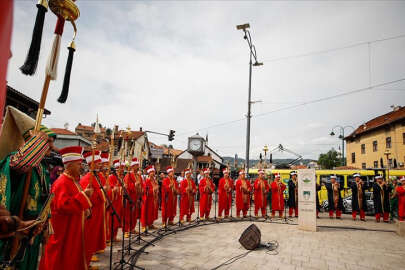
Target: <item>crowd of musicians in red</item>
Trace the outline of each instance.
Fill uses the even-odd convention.
[[[45,251],[40,263],[40,270],[57,269],[61,265],[66,269],[88,269],[91,261],[96,259],[94,255],[98,252],[104,250],[109,243],[110,238],[116,241],[119,227],[125,232],[125,238],[131,232],[138,233],[136,229],[140,224],[141,231],[158,229],[154,226],[160,208],[163,227],[177,223],[181,225],[187,222],[192,222],[192,214],[196,212],[194,200],[199,197],[199,220],[210,220],[212,216],[213,198],[218,191],[218,219],[235,217],[246,218],[251,206],[252,198],[254,198],[254,216],[267,218],[268,194],[271,193],[271,217],[282,217],[285,210],[284,191],[287,187],[280,179],[280,175],[276,174],[271,184],[266,180],[264,170],[259,170],[258,178],[251,183],[247,178],[244,170],[239,171],[239,177],[235,180],[231,179],[229,169],[224,169],[217,188],[211,176],[210,168],[203,169],[203,176],[198,185],[191,176],[192,172],[189,168],[184,171],[185,178],[178,183],[174,174],[174,168],[169,166],[166,170],[167,176],[161,182],[160,187],[154,166],[146,167],[144,176],[137,158],[132,159],[130,164],[124,164],[118,160],[113,161],[115,172],[110,174],[108,154],[96,151],[94,155],[88,153],[82,156],[83,148],[77,145],[59,150],[66,170],[52,185],[52,192],[56,195],[51,206],[52,216],[51,221],[54,231],[45,247]],[[341,188],[335,177],[331,175],[331,182],[326,184],[330,204],[329,217],[340,218],[342,207]],[[380,205],[375,207],[377,222],[381,216],[387,221],[385,203],[389,192],[381,177],[377,177],[373,189]],[[364,220],[364,185],[357,173],[352,187],[354,200],[353,219],[357,218],[355,213],[360,212],[360,218]],[[298,188],[296,172],[292,172],[288,185],[288,196],[289,216],[298,216]],[[397,186],[396,191],[399,198],[399,218],[403,221],[405,214],[405,178],[401,178],[403,186]],[[81,176],[81,170],[83,159],[94,171]],[[232,214],[233,192],[235,192],[236,213]],[[117,211],[121,222],[117,218],[111,219],[113,208]],[[175,221],[177,207],[179,197],[179,220]],[[123,199],[125,190],[131,200]],[[112,203],[112,207],[108,204],[106,196]],[[66,249],[70,255],[66,257]],[[105,192],[100,188],[101,183]]]

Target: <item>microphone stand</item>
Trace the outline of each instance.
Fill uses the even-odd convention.
[[[112,260],[113,244],[114,232],[113,234],[114,226],[114,216],[115,216],[120,224],[121,220],[109,197],[108,198],[107,193],[102,185],[98,175],[97,175],[96,171],[93,171],[93,174],[103,193],[105,198],[106,198],[108,204],[107,208],[109,208],[111,209],[110,214],[111,219],[110,236],[110,243],[109,262],[109,269],[112,270]]]
[[[122,180],[114,172],[114,174],[121,185],[122,188],[124,193],[123,206],[124,211],[123,212],[123,220],[122,225],[123,223],[122,234],[122,241],[121,254],[121,258],[119,262],[118,262],[121,266],[121,270],[125,269],[124,268],[124,265],[128,265],[135,268],[144,270],[144,268],[139,267],[130,263],[130,262],[125,261],[124,256],[125,258],[125,237],[124,233],[125,221],[125,213],[127,205],[127,202],[129,202],[131,206],[134,203],[130,197],[128,191],[125,186]]]
[[[252,201],[252,188],[249,193],[249,220],[252,221],[251,209]],[[249,181],[250,183],[250,180]]]
[[[217,222],[216,212],[217,198],[217,191],[215,187],[214,192],[214,222]]]
[[[201,198],[199,188],[199,184],[197,190],[198,205],[197,216],[196,220],[195,220],[198,225],[201,222],[200,217],[200,202]]]
[[[168,207],[167,209],[168,203],[168,194],[169,192],[165,190],[164,192],[165,196],[164,204],[165,206],[165,212],[164,217],[162,212],[162,217],[164,221],[164,232],[168,232],[169,231],[175,233],[177,233],[173,230],[168,228],[168,226],[167,222],[169,218],[168,215]],[[162,186],[163,188],[163,184],[162,182]],[[174,203],[173,201],[173,205],[174,207]]]
[[[138,217],[139,215],[138,230],[139,232],[137,236],[134,240],[135,242],[138,241],[138,245],[142,244],[141,243],[141,241],[149,245],[156,246],[153,243],[148,241],[144,239],[142,239],[141,232],[141,215],[142,199],[140,196],[138,199]],[[147,254],[149,253],[145,251],[144,251],[141,252]]]
[[[145,222],[146,224],[148,219],[148,205],[146,201],[145,202],[143,202],[145,205]],[[155,237],[159,237],[156,235],[148,232],[148,228],[147,224],[146,225],[145,223],[145,229],[144,235],[146,236],[151,235]],[[146,200],[147,200],[148,195],[149,191],[149,187],[147,185],[146,188]]]
[[[286,208],[287,203],[287,199],[286,198],[282,198],[284,199],[284,222],[286,223],[290,223],[288,222],[293,220],[289,218],[287,216],[287,209],[286,211],[287,206]]]
[[[232,222],[233,218],[233,209],[232,211],[233,207],[233,190],[231,187],[230,197],[231,195],[231,204],[230,209],[231,207],[230,211],[231,211],[230,219]]]

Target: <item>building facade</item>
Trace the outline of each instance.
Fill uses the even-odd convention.
[[[56,139],[54,143],[57,148],[63,148],[69,146],[78,146],[89,147],[91,146],[91,142],[85,138],[82,137],[73,132],[66,129],[56,128],[52,128],[52,130],[56,135]]]
[[[351,134],[345,138],[346,142],[347,165],[361,169],[372,168],[377,168],[404,169],[405,159],[405,107],[393,107],[393,111],[375,118],[361,125]]]

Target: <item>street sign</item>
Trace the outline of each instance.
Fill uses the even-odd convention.
[[[150,147],[150,150],[151,158],[158,159],[162,159],[163,155],[163,149],[161,148],[156,148]]]

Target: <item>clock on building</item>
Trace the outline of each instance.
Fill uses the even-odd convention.
[[[194,155],[198,156],[199,155],[203,155],[205,150],[205,141],[203,137],[199,136],[198,132],[197,134],[188,138],[188,147],[187,151]]]

